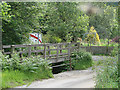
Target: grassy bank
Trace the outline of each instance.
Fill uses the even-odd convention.
[[[33,81],[36,80],[40,80],[49,78],[53,77],[52,70],[49,65],[47,60],[40,58],[40,56],[32,57],[34,56],[26,58],[22,58],[22,62],[18,54],[17,53],[12,55],[12,58],[8,58],[10,57],[3,55],[1,52],[0,54],[0,61],[2,62],[2,66],[1,65],[0,67],[2,67],[2,84],[2,88],[10,88],[18,86],[25,84],[29,84],[28,85]]]
[[[106,60],[104,57],[104,59],[97,62],[95,64],[96,67],[99,66],[101,67],[97,68],[96,72],[97,70],[96,83],[96,88],[118,88],[118,83],[120,79],[118,76],[118,57],[113,57],[115,58],[108,57],[110,58],[106,58]]]
[[[71,56],[71,62],[72,64],[71,65],[73,70],[83,70],[88,68],[92,66],[93,65],[92,54],[88,52],[87,52],[83,49],[79,49],[79,51],[74,51],[72,55]],[[65,63],[69,63],[69,61],[65,61]],[[69,69],[70,68],[69,64],[67,68]]]
[[[2,72],[2,88],[10,88],[23,85],[27,85],[25,84],[29,85],[32,81],[45,79],[53,77],[53,76],[50,71],[40,71],[36,73],[25,72],[17,70],[12,70],[8,71],[10,70],[6,70]]]

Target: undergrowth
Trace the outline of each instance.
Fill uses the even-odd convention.
[[[72,65],[71,65],[73,70],[83,70],[88,68],[92,66],[93,62],[91,53],[84,51],[86,50],[81,49],[78,51],[74,51],[71,56],[71,61]],[[67,64],[69,61],[66,61]],[[66,67],[69,68],[70,68],[70,66]]]
[[[120,79],[118,76],[118,55],[116,58],[112,58],[110,57],[103,60],[99,61],[100,62],[96,64],[96,66],[100,66],[102,68],[97,68],[96,72],[97,70],[96,83],[96,88],[118,88],[118,83]]]
[[[23,85],[24,84],[28,84],[33,81],[36,80],[40,80],[45,78],[45,79],[53,77],[52,70],[48,63],[48,61],[41,58],[40,57],[40,56],[24,58],[23,57],[21,61],[21,59],[17,53],[12,55],[12,58],[9,58],[9,56],[6,56],[1,53],[0,54],[0,60],[2,63],[2,64],[0,63],[0,67],[2,67],[2,88],[11,88],[17,86]]]

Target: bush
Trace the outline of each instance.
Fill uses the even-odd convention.
[[[71,55],[72,64],[72,68],[76,70],[86,69],[87,68],[92,66],[92,56],[89,52],[85,52],[87,51],[81,49],[81,50],[73,52],[72,57]]]
[[[1,52],[0,54],[1,57],[2,61],[1,59],[2,63],[2,67],[1,65],[3,71],[4,70],[18,70],[30,72],[37,72],[38,70],[45,69],[51,69],[48,63],[48,61],[43,59],[39,56],[33,57],[34,56],[28,57],[21,58],[23,59],[21,61],[21,59],[17,53],[16,54],[12,54],[12,58],[9,58],[9,56],[4,56]]]
[[[32,81],[37,79],[38,80],[40,79],[53,77],[52,70],[48,63],[48,61],[41,58],[40,57],[40,56],[26,58],[28,57],[25,58],[22,58],[22,60],[20,59],[18,54],[17,53],[12,55],[12,58],[9,58],[9,56],[6,56],[1,53],[0,54],[0,67],[2,67],[2,84],[3,82],[2,88],[5,88],[12,87],[20,85],[25,84],[26,80],[28,81]]]
[[[118,54],[118,46],[114,46],[114,48],[111,52],[110,55],[113,56],[117,56]]]
[[[44,38],[43,42],[46,43],[59,43],[63,40],[60,38],[52,35],[46,34],[48,35],[44,35],[43,38]]]
[[[86,39],[88,42],[89,43],[93,43],[93,44],[97,43],[100,44],[100,41],[99,36],[93,26],[91,27]]]
[[[109,57],[109,58],[103,60],[101,64],[102,68],[98,70],[95,71],[97,71],[96,82],[96,88],[118,88],[118,83],[120,79],[118,76],[118,56],[114,58]]]

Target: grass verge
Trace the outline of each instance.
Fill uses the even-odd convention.
[[[32,81],[46,79],[53,77],[52,73],[49,71],[38,72],[36,73],[25,72],[17,70],[13,71],[14,70],[6,70],[2,72],[2,88],[10,88],[23,85],[27,84],[28,86]]]
[[[96,88],[118,88],[118,83],[120,79],[118,76],[118,66],[117,68],[118,64],[118,57],[114,58],[108,57],[110,58],[103,59],[105,60],[100,60],[99,62],[95,63],[96,71],[97,71],[96,82]]]

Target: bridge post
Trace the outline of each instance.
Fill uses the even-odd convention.
[[[48,57],[50,54],[50,46],[46,46],[48,47]]]
[[[45,60],[46,58],[46,45],[44,43],[44,53],[43,56]]]
[[[34,49],[37,50],[37,46],[35,46]],[[37,56],[38,54],[36,51],[35,55]]]
[[[61,50],[62,47],[62,45],[58,46],[60,47]],[[60,49],[60,53],[62,53],[62,49],[61,51]]]
[[[31,55],[31,45],[28,45],[28,57],[32,56]]]
[[[80,43],[76,44],[78,45],[78,52],[80,48]]]
[[[15,49],[15,46],[13,45],[11,45],[11,54],[13,54]]]
[[[56,61],[57,63],[58,59],[59,49],[59,44],[57,44],[57,50]]]
[[[70,67],[70,72],[72,70],[71,63],[71,56],[70,58],[71,50],[71,43],[68,43],[68,56]]]

